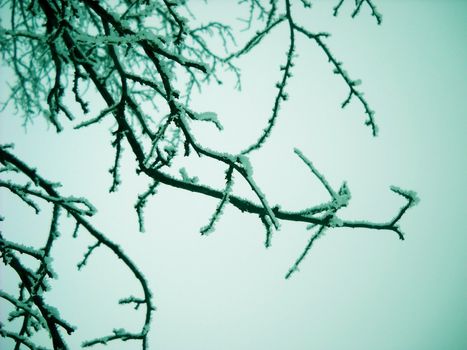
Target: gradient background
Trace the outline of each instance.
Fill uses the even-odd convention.
[[[336,1],[315,2],[311,11],[296,13],[304,25],[314,31],[327,31],[333,34],[327,42],[353,79],[362,79],[361,89],[375,111],[381,135],[374,139],[364,122],[361,106],[355,101],[343,111],[338,108],[348,92],[318,48],[300,37],[294,77],[287,89],[291,98],[283,105],[276,129],[265,148],[251,156],[257,181],[272,203],[280,203],[284,208],[297,209],[326,199],[324,191],[292,151],[298,146],[336,188],[346,179],[353,196],[351,204],[341,215],[346,218],[387,221],[405,201],[389,190],[390,184],[417,191],[422,201],[406,215],[401,223],[407,239],[402,242],[391,232],[341,229],[331,230],[317,242],[301,266],[300,272],[287,281],[282,277],[301,252],[310,235],[303,224],[283,223],[269,250],[264,249],[264,230],[258,218],[228,207],[210,237],[200,237],[198,229],[206,224],[218,201],[163,186],[146,207],[146,233],[140,235],[133,207],[138,193],[144,192],[147,181],[134,174],[134,158],[129,152],[124,155],[122,173],[123,185],[118,193],[108,195],[111,179],[107,172],[114,160],[108,130],[113,124],[108,120],[99,127],[74,132],[71,125],[58,135],[39,118],[26,133],[12,107],[0,114],[1,143],[16,142],[15,153],[37,168],[47,178],[63,182],[62,194],[88,197],[100,212],[91,221],[111,239],[121,244],[147,277],[157,306],[150,337],[151,349],[169,350],[302,349],[458,350],[467,349],[467,185],[466,142],[467,118],[467,1],[378,1],[384,25],[378,27],[366,8],[354,21],[349,17],[351,0],[336,19],[331,14]],[[73,223],[65,217],[60,225],[62,236],[55,246],[55,268],[59,276],[46,300],[60,309],[62,317],[80,327],[67,342],[73,350],[84,340],[109,334],[113,328],[139,329],[144,314],[129,307],[116,305],[118,299],[141,292],[125,268],[103,248],[98,248],[80,273],[75,266],[93,240],[82,230],[77,240],[71,238]],[[195,110],[217,112],[226,129],[221,134],[204,123],[192,128],[200,140],[215,149],[237,150],[252,142],[264,126],[273,101],[274,83],[280,78],[279,66],[285,59],[287,33],[282,28],[242,61],[243,91],[234,93],[228,77],[222,87],[212,86],[194,101]],[[0,191],[3,233],[8,238],[32,245],[42,244],[51,214],[46,209],[37,217],[4,190]],[[224,168],[203,159],[196,161],[180,161],[190,174],[221,187]],[[193,9],[207,17],[235,20],[235,6],[221,0],[207,6],[200,2]],[[1,288],[12,292],[18,282],[3,265],[0,270]],[[136,349],[140,344],[114,342],[109,349]],[[246,195],[245,186],[239,179],[234,190]],[[1,74],[3,99],[8,75]],[[12,344],[0,338],[0,348],[9,349]],[[3,316],[9,308],[2,302],[0,311]]]

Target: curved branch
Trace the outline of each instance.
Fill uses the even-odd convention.
[[[140,333],[133,334],[131,339],[137,339],[142,340],[144,350],[147,346],[147,336],[150,325],[151,317],[154,307],[152,304],[152,294],[149,289],[147,281],[141,272],[123,250],[122,248],[110,240],[85,219],[83,213],[67,206],[65,201],[55,201],[55,208],[61,207],[67,211],[79,225],[83,227],[101,244],[105,246],[113,252],[118,259],[122,260],[139,282],[143,291],[146,308],[144,324]],[[51,316],[41,297],[33,292],[34,285],[37,285],[37,281],[33,283],[27,276],[30,274],[22,266],[18,259],[12,256],[9,263],[18,273],[21,278],[23,283],[29,291],[41,313],[46,320],[50,331],[55,348],[60,349],[66,349],[66,346],[54,325],[59,320],[55,316]],[[35,169],[31,168],[11,153],[4,147],[0,147],[0,162],[3,164],[8,164],[12,165],[32,180],[37,187],[41,188],[52,198],[62,198],[60,194],[56,191],[54,184],[41,177]],[[51,245],[53,234],[51,234],[44,250],[44,254],[47,255]],[[70,333],[73,329],[67,327],[60,323]],[[52,225],[52,233],[54,229],[54,225]]]

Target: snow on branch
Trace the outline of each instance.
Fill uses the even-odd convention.
[[[374,5],[373,1],[369,0],[356,0],[355,3],[355,7],[351,14],[352,18],[354,18],[359,14],[363,4],[366,3],[368,7],[369,7],[371,11],[371,15],[376,19],[378,25],[382,25],[382,14],[377,10],[376,5]],[[338,16],[339,11],[345,0],[340,0],[337,4],[333,9],[333,14],[334,16]]]
[[[32,1],[28,5],[23,1],[4,0],[2,5],[9,20],[2,23],[0,29],[0,50],[3,59],[15,76],[10,85],[10,94],[0,107],[2,111],[11,103],[24,116],[23,125],[29,125],[36,116],[41,116],[59,132],[73,123],[76,132],[85,127],[100,127],[104,117],[114,122],[111,134],[115,157],[109,172],[112,179],[110,191],[117,191],[121,184],[120,163],[124,148],[136,158],[136,171],[150,182],[148,189],[138,196],[135,206],[140,231],[144,231],[144,206],[161,185],[217,199],[218,203],[207,224],[201,228],[202,235],[212,231],[227,204],[258,218],[266,231],[265,246],[270,248],[273,230],[278,230],[283,222],[299,222],[314,230],[304,250],[287,273],[286,278],[290,278],[302,264],[315,241],[328,231],[341,228],[352,228],[389,231],[404,239],[400,224],[407,211],[419,201],[416,193],[396,187],[390,189],[406,201],[389,220],[378,222],[363,220],[345,220],[338,216],[340,210],[350,204],[350,190],[345,182],[336,190],[299,149],[294,151],[331,197],[325,202],[312,202],[303,208],[293,211],[272,202],[254,171],[253,151],[258,152],[270,141],[281,114],[281,105],[290,98],[288,89],[299,52],[297,37],[301,36],[319,48],[331,65],[331,71],[338,75],[348,89],[348,94],[342,104],[342,109],[353,100],[362,105],[366,123],[375,137],[378,131],[373,108],[360,89],[360,80],[352,78],[328,44],[329,33],[312,31],[298,21],[296,11],[314,10],[308,0],[242,0],[246,13],[244,17],[246,40],[237,44],[237,32],[229,25],[216,21],[200,24],[185,1],[158,0],[152,1],[130,1],[116,0],[113,4],[94,0]],[[11,145],[0,146],[0,187],[39,213],[45,201],[53,206],[47,244],[40,250],[0,237],[0,252],[3,263],[14,270],[22,282],[18,295],[0,296],[17,306],[13,318],[22,320],[20,331],[15,333],[0,326],[0,334],[14,340],[17,346],[39,349],[28,337],[32,320],[45,320],[53,348],[66,349],[65,337],[58,329],[74,332],[44,301],[48,280],[55,277],[51,252],[60,236],[58,227],[63,211],[75,220],[73,237],[77,238],[78,228],[95,239],[85,252],[79,267],[91,262],[90,256],[105,247],[128,268],[141,287],[142,297],[123,298],[119,303],[145,307],[144,324],[138,332],[116,329],[106,336],[85,342],[83,346],[106,344],[116,340],[139,340],[143,349],[148,347],[147,338],[154,309],[148,283],[142,273],[121,247],[114,243],[87,220],[97,211],[85,198],[61,196],[57,185],[41,177],[35,169],[11,153]],[[277,52],[285,52],[284,62],[278,67],[276,89],[272,96],[266,124],[254,139],[245,141],[246,147],[236,154],[225,151],[222,144],[210,148],[198,138],[190,126],[201,121],[211,123],[219,130],[223,130],[223,116],[208,108],[193,108],[191,96],[195,87],[201,92],[211,82],[221,84],[224,73],[233,74],[239,89],[241,72],[237,65],[243,57],[250,55],[272,35],[282,28],[289,34],[284,42],[277,42]],[[215,188],[180,168],[180,176],[173,175],[178,158],[191,157],[205,157],[221,169],[227,168],[224,187]],[[355,17],[367,7],[379,25],[383,19],[372,0],[356,0],[351,16]],[[253,199],[249,200],[236,195],[233,186],[233,176],[243,178],[249,186]],[[26,268],[19,259],[25,254],[39,262],[37,271]],[[26,177],[24,182],[12,181],[8,176],[13,173]],[[339,0],[333,9],[333,14],[337,16],[345,0]],[[98,106],[94,108],[95,94],[100,96]],[[83,119],[80,113],[87,115],[92,112],[93,117]]]
[[[225,177],[226,183],[222,198],[215,210],[215,211],[210,219],[209,223],[201,228],[200,231],[202,235],[206,235],[214,230],[215,222],[218,221],[223,212],[224,207],[228,203],[230,194],[231,194],[233,185],[233,166],[229,166],[229,168],[227,169]]]
[[[289,279],[295,272],[299,271],[298,267],[304,259],[309,252],[315,240],[316,240],[321,237],[324,233],[326,229],[326,227],[324,226],[320,226],[316,233],[313,234],[309,240],[305,248],[301,254],[290,269],[289,270],[285,276],[285,279]]]
[[[86,199],[71,197],[62,197],[57,191],[53,183],[41,177],[37,171],[8,151],[8,147],[0,146],[0,163],[4,166],[11,166],[26,177],[34,181],[34,186],[30,182],[25,185],[4,181],[0,183],[14,194],[21,192],[20,201],[29,202],[28,196],[34,196],[42,200],[53,204],[52,217],[48,237],[44,246],[40,249],[31,248],[22,244],[6,240],[0,233],[0,257],[5,265],[15,271],[22,283],[20,285],[19,297],[0,293],[0,297],[7,300],[17,306],[21,311],[13,314],[12,320],[20,317],[22,326],[19,333],[10,332],[0,327],[1,334],[12,339],[18,344],[23,344],[32,349],[41,349],[26,338],[31,331],[38,326],[50,335],[54,349],[67,349],[66,341],[58,329],[63,328],[69,335],[76,329],[59,316],[59,311],[44,302],[44,296],[48,290],[47,278],[54,278],[52,253],[54,242],[60,238],[58,227],[61,210],[65,210],[76,222],[75,235],[78,227],[82,227],[97,241],[86,250],[83,260],[78,265],[78,270],[84,266],[95,249],[101,245],[112,251],[116,258],[127,266],[141,286],[144,296],[138,303],[146,306],[144,324],[141,331],[130,335],[119,334],[106,341],[117,339],[128,339],[141,340],[144,349],[147,345],[147,334],[149,330],[151,315],[154,310],[152,303],[152,297],[146,279],[137,267],[121,248],[110,240],[87,221],[86,217],[96,214],[94,208]],[[24,266],[16,253],[27,254],[40,262],[38,269],[34,271]],[[24,287],[30,297],[25,300],[22,296]],[[85,204],[86,209],[77,208],[76,203]],[[31,322],[31,318],[37,319],[39,323]]]
[[[138,217],[139,231],[141,232],[145,232],[144,219],[144,208],[146,204],[149,197],[149,196],[154,195],[156,194],[156,190],[158,185],[159,185],[159,182],[155,181],[154,183],[150,185],[146,191],[142,194],[138,196],[138,199],[134,207],[136,211]]]

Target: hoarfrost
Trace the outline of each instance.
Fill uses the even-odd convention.
[[[219,131],[223,130],[223,126],[219,120],[217,114],[214,112],[204,112],[202,113],[194,113],[194,118],[195,120],[204,121],[210,122],[214,124]]]

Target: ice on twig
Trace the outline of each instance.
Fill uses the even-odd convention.
[[[253,168],[250,161],[248,157],[244,155],[239,155],[238,158],[237,158],[240,163],[248,176],[252,176],[253,172]]]
[[[323,185],[334,200],[338,201],[340,196],[334,191],[325,178],[314,166],[310,160],[297,148],[294,148],[294,151],[297,155],[308,167]]]
[[[229,201],[229,198],[232,191],[233,185],[233,178],[232,176],[233,172],[233,168],[231,165],[226,172],[226,185],[221,200],[217,206],[214,213],[211,217],[209,223],[201,228],[200,231],[202,235],[206,235],[214,231],[215,224],[223,213],[224,208]]]
[[[223,126],[219,120],[217,114],[214,112],[205,112],[201,113],[193,113],[193,117],[195,120],[202,121],[210,122],[214,124],[218,130],[222,131],[223,130]]]
[[[334,215],[333,215],[329,221],[330,227],[342,227],[343,225],[343,220],[342,220]]]
[[[180,170],[179,168],[179,172],[182,177],[182,180],[185,182],[194,184],[198,183],[199,179],[197,176],[190,177],[187,172],[185,168],[183,166]]]
[[[409,206],[414,206],[419,202],[419,198],[416,192],[415,191],[407,190],[402,189],[396,186],[391,186],[390,189],[394,192],[404,197],[408,200],[409,200]]]

